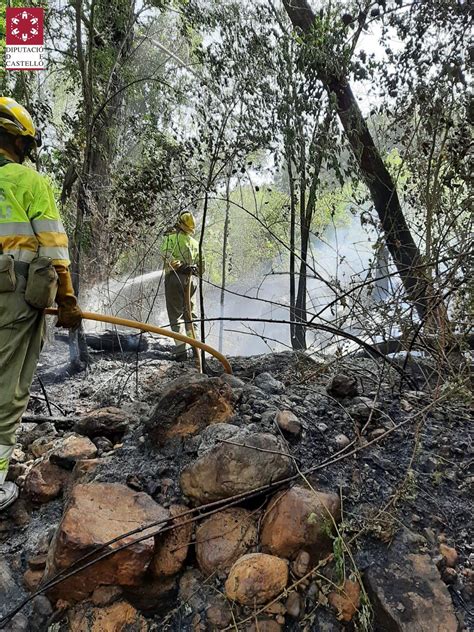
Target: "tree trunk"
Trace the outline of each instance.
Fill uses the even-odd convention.
[[[306,281],[307,273],[307,251],[309,236],[309,228],[306,221],[306,190],[307,184],[306,161],[306,144],[301,124],[300,125],[299,135],[300,149],[300,198],[299,202],[300,214],[300,267],[298,279],[298,287],[295,304],[295,312],[294,317],[298,324],[294,326],[294,337],[292,341],[292,346],[294,350],[306,350],[306,322],[307,318],[306,309],[306,289],[307,285]]]
[[[91,195],[90,205],[91,221],[90,227],[91,239],[94,249],[91,257],[101,262],[95,269],[94,281],[102,281],[108,276],[108,269],[114,262],[114,241],[110,239],[110,227],[112,212],[110,195],[111,177],[116,156],[121,125],[123,118],[124,90],[124,71],[122,67],[132,47],[135,0],[96,0],[93,55],[95,59],[96,84],[101,87],[96,89],[99,106],[92,120],[87,122],[91,127],[91,138],[92,148],[88,173],[88,184]],[[111,59],[104,63],[101,58]]]
[[[225,290],[226,286],[227,268],[228,241],[229,235],[230,213],[230,181],[232,168],[232,164],[227,177],[226,188],[226,201],[225,216],[223,234],[222,266],[222,277],[220,297],[220,314],[221,320],[219,324],[219,351],[222,352],[223,346],[224,320]]]
[[[315,127],[309,150],[309,161],[314,153],[317,145],[319,149],[313,162],[313,168],[307,200],[305,195],[301,200],[300,217],[301,226],[300,235],[300,267],[296,300],[295,317],[301,324],[295,325],[295,344],[294,349],[301,350],[306,350],[307,312],[307,265],[311,226],[315,210],[317,189],[319,182],[319,176],[326,151],[332,117],[332,111],[329,107],[321,128]],[[306,190],[306,169],[307,161],[306,156],[302,155],[301,162],[304,175],[302,179]]]
[[[207,184],[205,193],[203,207],[203,213],[200,237],[199,242],[199,268],[200,272],[199,277],[199,293],[200,315],[200,328],[201,340],[204,344],[206,338],[205,325],[205,309],[204,296],[203,273],[202,274],[204,260],[203,247],[205,231],[209,200],[208,192],[209,188],[209,183]],[[206,372],[206,359],[204,349],[201,353],[201,361],[202,371]]]
[[[295,327],[296,289],[296,263],[295,259],[296,231],[296,198],[292,164],[292,156],[288,146],[287,148],[287,167],[289,182],[290,204],[290,231],[289,274],[289,295],[290,307],[289,311],[290,319],[290,338],[292,346],[294,349]]]
[[[429,294],[429,287],[423,272],[421,255],[414,241],[403,214],[395,185],[377,149],[346,77],[342,76],[327,75],[325,67],[316,68],[318,76],[331,96],[335,99],[337,112],[346,134],[366,185],[370,192],[385,234],[387,246],[399,273],[409,299],[413,304],[420,318],[427,316],[427,298]],[[306,0],[282,0],[287,12],[294,26],[300,29],[306,34],[310,33],[316,17]]]

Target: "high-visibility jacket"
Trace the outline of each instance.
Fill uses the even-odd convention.
[[[161,250],[165,263],[165,271],[175,270],[181,265],[199,265],[199,244],[192,236],[180,230],[176,231],[166,235],[161,246]]]
[[[4,155],[0,153],[0,247],[4,254],[10,254],[15,260],[29,263],[37,256],[51,257],[53,265],[69,266],[68,240],[56,205],[51,187],[46,178],[34,170],[25,166],[8,160]]]

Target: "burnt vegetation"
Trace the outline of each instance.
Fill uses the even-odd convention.
[[[0,629],[42,631],[124,630],[361,632],[468,631],[474,624],[472,377],[472,97],[469,90],[472,8],[464,0],[384,1],[228,0],[60,0],[47,3],[48,71],[1,74],[2,90],[28,105],[46,136],[37,167],[52,178],[70,241],[75,286],[83,309],[167,327],[160,245],[181,211],[193,210],[198,222],[196,238],[207,269],[198,282],[198,312],[194,325],[200,339],[228,356],[234,375],[205,353],[200,373],[193,364],[173,361],[172,341],[147,333],[89,325],[69,336],[50,327],[9,474],[21,488],[20,500],[0,517]]]

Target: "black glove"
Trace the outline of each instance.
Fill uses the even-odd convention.
[[[179,272],[185,274],[187,274],[197,276],[198,274],[198,266],[196,265],[184,265],[179,268]]]

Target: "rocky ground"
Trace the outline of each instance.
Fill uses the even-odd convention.
[[[40,589],[42,593],[29,601],[12,620],[3,618],[4,630],[94,631],[219,630],[336,632],[353,630],[444,632],[474,629],[473,455],[472,418],[463,390],[452,387],[422,388],[422,383],[402,383],[398,372],[379,361],[365,359],[317,361],[291,353],[232,359],[234,376],[200,377],[192,365],[170,362],[165,349],[154,347],[139,356],[94,354],[90,371],[66,379],[59,365],[67,356],[67,346],[47,348],[40,369],[52,414],[37,383],[23,425],[10,475],[22,488],[21,498],[0,520],[0,615],[6,617],[13,607]]]

